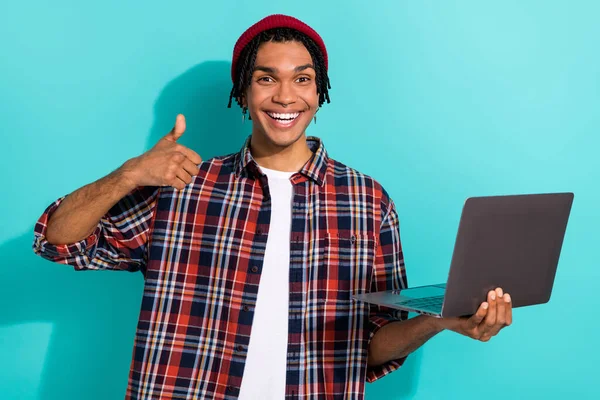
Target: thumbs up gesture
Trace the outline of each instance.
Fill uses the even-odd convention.
[[[200,156],[192,150],[176,142],[184,134],[186,127],[185,118],[182,114],[178,114],[173,129],[156,143],[154,147],[145,153],[126,162],[122,168],[128,172],[127,175],[132,179],[135,186],[171,186],[177,189],[181,190],[188,184],[192,182],[192,177],[198,174],[198,165],[202,160]]]

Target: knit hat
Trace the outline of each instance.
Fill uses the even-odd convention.
[[[237,64],[240,56],[245,46],[254,38],[262,32],[274,28],[290,28],[298,31],[310,37],[320,49],[323,55],[326,69],[328,69],[328,59],[325,45],[319,34],[309,26],[303,22],[293,17],[280,14],[274,14],[264,18],[247,29],[238,39],[234,47],[232,61],[231,73],[232,81],[235,81],[235,73]]]

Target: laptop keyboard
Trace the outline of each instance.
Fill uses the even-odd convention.
[[[434,296],[425,298],[411,299],[400,301],[395,304],[402,305],[407,307],[416,308],[428,308],[426,309],[435,308],[441,308],[443,304],[444,295],[440,296]]]

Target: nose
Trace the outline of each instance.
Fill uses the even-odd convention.
[[[287,82],[283,82],[278,85],[278,89],[272,99],[274,103],[280,104],[284,106],[295,103],[297,96],[294,91],[292,84]]]

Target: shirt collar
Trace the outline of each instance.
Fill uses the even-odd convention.
[[[313,136],[308,136],[306,140],[308,146],[313,153],[313,155],[298,172],[303,175],[312,180],[320,186],[324,185],[328,164],[328,155],[321,139]],[[251,134],[246,140],[242,148],[238,154],[235,161],[235,166],[236,178],[248,171],[252,176],[260,176],[258,165],[252,156],[250,149]]]

